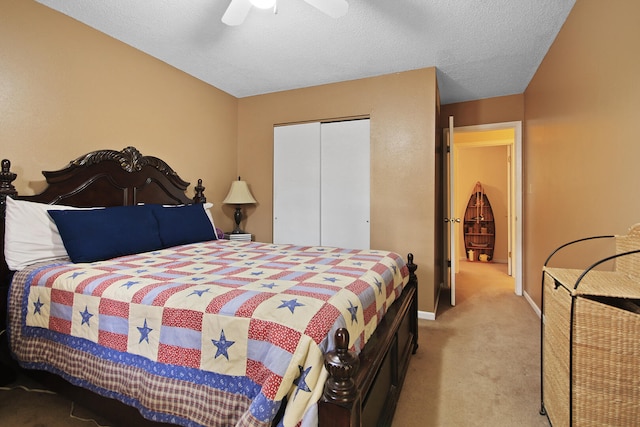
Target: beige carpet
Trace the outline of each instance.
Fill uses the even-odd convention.
[[[48,391],[38,383],[26,377],[19,376],[18,380],[4,387],[0,387],[0,426],[41,427],[74,427],[107,426],[106,420],[79,406],[60,395]]]
[[[457,306],[450,307],[447,293],[443,292],[436,321],[420,321],[419,349],[411,362],[394,421],[394,427],[429,426],[509,426],[520,427],[549,426],[546,417],[540,416],[539,371],[539,319],[525,300],[513,294],[513,280],[507,276],[505,265],[489,263],[473,263],[462,261],[462,267],[457,280]],[[92,414],[80,407],[74,408],[71,417],[72,403],[57,395],[28,392],[17,389],[9,391],[0,391],[0,425],[40,427],[93,426],[93,422],[84,422],[76,418],[91,418]],[[30,387],[39,387],[34,383],[25,382]]]
[[[461,268],[457,278],[456,306],[451,308],[448,293],[443,290],[435,321],[420,320],[419,350],[411,361],[394,420],[393,425],[401,427],[456,426],[549,426],[547,419],[539,414],[540,404],[540,320],[524,298],[514,295],[514,280],[506,274],[506,264],[498,264],[461,261]]]

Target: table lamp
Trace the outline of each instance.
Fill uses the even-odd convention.
[[[231,187],[226,197],[222,203],[227,204],[235,205],[235,209],[234,218],[236,226],[232,232],[232,234],[241,234],[245,233],[240,227],[240,223],[242,219],[242,205],[249,204],[253,204],[257,203],[250,191],[246,182],[241,180],[238,176],[238,180],[232,182]]]

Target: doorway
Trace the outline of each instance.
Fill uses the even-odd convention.
[[[453,140],[450,155],[453,155],[453,167],[451,171],[454,187],[450,195],[454,201],[453,216],[459,219],[463,215],[470,189],[466,187],[458,175],[463,166],[459,161],[460,153],[468,154],[472,152],[467,150],[480,150],[475,152],[484,154],[476,158],[486,158],[483,148],[496,153],[504,159],[502,166],[505,175],[506,187],[497,192],[506,195],[507,201],[495,200],[504,204],[506,213],[500,213],[503,217],[503,230],[499,233],[507,236],[505,249],[497,253],[494,262],[507,263],[507,275],[514,277],[514,294],[522,295],[522,177],[522,141],[521,122],[506,122],[453,128]],[[459,273],[460,266],[467,259],[464,250],[464,246],[460,244],[463,240],[463,232],[460,225],[455,225],[452,239],[455,239],[454,249],[456,261],[461,261],[452,263],[455,271],[450,271],[451,276]],[[449,137],[449,129],[445,129],[445,142]],[[473,159],[474,155],[465,157]],[[456,292],[454,287],[451,292]]]

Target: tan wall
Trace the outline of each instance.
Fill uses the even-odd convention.
[[[640,222],[640,205],[638,172],[640,123],[640,56],[638,52],[640,37],[640,1],[620,1],[578,0],[555,41],[525,92],[526,119],[524,136],[525,180],[525,289],[539,305],[541,268],[545,258],[553,248],[572,239],[597,234],[625,234],[630,225]],[[578,263],[583,266],[588,258],[601,254],[578,253],[562,263]]]
[[[356,116],[371,116],[371,248],[392,250],[404,255],[409,252],[414,253],[420,281],[419,309],[432,312],[435,304],[434,273],[434,177],[436,97],[435,69],[431,68],[377,77],[239,99],[238,142],[238,174],[247,180],[255,197],[259,203],[255,208],[247,209],[246,229],[255,234],[257,240],[272,241],[272,227],[273,126],[277,124],[334,119]]]
[[[19,174],[15,184],[21,194],[32,194],[44,189],[44,180],[40,171],[60,168],[79,155],[97,149],[121,149],[132,144],[145,154],[164,158],[186,180],[195,185],[198,178],[203,178],[207,196],[212,201],[221,201],[235,173],[236,165],[236,145],[237,99],[170,66],[61,14],[30,0],[0,0],[0,157],[12,160],[12,170]],[[217,206],[213,213],[217,223],[232,223]]]
[[[512,95],[444,105],[441,106],[441,112],[440,125],[444,128],[448,128],[449,116],[454,116],[454,126],[457,127],[516,121],[524,121],[524,94]]]

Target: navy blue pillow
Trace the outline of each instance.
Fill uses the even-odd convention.
[[[202,204],[169,206],[153,205],[153,212],[158,222],[160,237],[164,247],[168,247],[217,239],[214,228],[205,211]]]
[[[159,234],[158,223],[150,207],[144,206],[121,206],[90,210],[49,210],[48,212],[55,222],[60,233],[64,245],[70,258],[74,262],[91,262],[160,249],[163,247]]]

